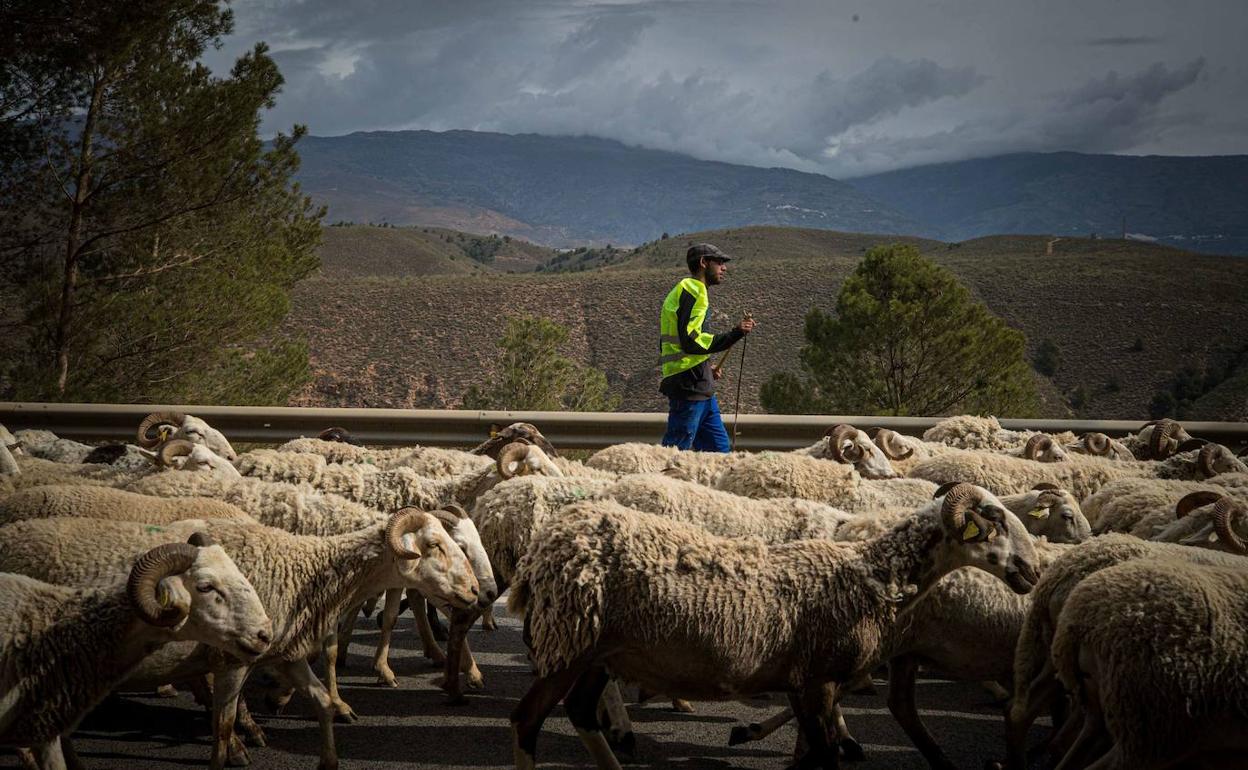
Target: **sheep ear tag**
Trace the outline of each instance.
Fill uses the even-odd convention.
[[[963,542],[968,542],[975,539],[981,534],[981,530],[977,526],[974,521],[968,521],[962,533],[962,538]]]
[[[1029,516],[1039,519],[1043,519],[1049,517],[1049,509],[1045,508],[1036,508],[1028,513]]]

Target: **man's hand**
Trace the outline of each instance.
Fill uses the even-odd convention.
[[[721,365],[711,365],[711,371],[714,380],[719,380],[723,374],[723,370]]]
[[[736,328],[744,334],[747,334],[751,332],[755,326],[755,322],[751,315],[746,315],[739,323]]]

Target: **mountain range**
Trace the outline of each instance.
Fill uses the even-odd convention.
[[[306,136],[299,144],[302,165],[298,177],[305,190],[330,209],[328,220],[442,227],[476,233],[499,233],[554,247],[642,244],[670,234],[755,225],[776,225],[878,234],[903,234],[956,242],[988,235],[1024,233],[1063,236],[1127,237],[1156,241],[1206,253],[1248,255],[1248,156],[1184,157],[1091,155],[1067,152],[1016,154],[918,167],[847,180],[784,169],[736,165],[636,147],[600,138],[501,134],[457,130],[362,132],[333,137]]]

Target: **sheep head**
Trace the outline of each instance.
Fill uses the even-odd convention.
[[[344,428],[335,426],[324,430],[319,433],[316,438],[324,441],[342,443],[358,446],[359,442],[353,437],[351,433]]]
[[[491,606],[498,596],[498,588],[489,559],[475,524],[463,507],[455,503],[450,503],[441,508],[430,513],[439,520],[450,537],[462,550],[470,563],[479,584],[478,607],[482,609]]]
[[[197,641],[223,649],[244,660],[250,661],[259,658],[268,647],[272,636],[272,623],[252,585],[220,546],[215,545],[201,533],[195,533],[189,543],[172,543],[158,546],[141,555],[134,563],[127,582],[126,593],[140,619],[153,626],[170,629],[181,639]]]
[[[438,517],[413,507],[406,507],[392,515],[385,526],[383,538],[390,551],[395,557],[400,579],[406,587],[415,588],[436,604],[465,609],[477,604],[480,592],[478,580],[465,553],[453,540]]]
[[[522,440],[540,447],[551,456],[558,456],[558,452],[533,424],[522,422],[517,422],[492,432],[490,438],[471,450],[470,453],[488,456],[497,459],[499,453],[504,446],[518,440]]]
[[[214,452],[227,460],[232,461],[237,458],[237,454],[224,435],[200,418],[176,412],[155,412],[148,415],[140,424],[136,441],[141,448],[154,449],[171,440],[181,439],[206,446]]]
[[[551,476],[563,476],[561,472],[539,446],[531,444],[524,440],[518,440],[508,444],[501,449],[496,460],[495,469],[499,477],[504,480],[520,475],[541,474]]]
[[[852,464],[864,478],[876,479],[893,478],[898,475],[892,467],[887,456],[872,441],[867,433],[847,424],[839,424],[828,429],[824,435],[831,458],[843,464]]]
[[[175,439],[165,443],[153,454],[148,454],[149,450],[140,450],[158,465],[162,467],[201,472],[209,472],[230,478],[241,478],[241,473],[228,461],[212,452],[207,446],[194,444],[184,439]]]
[[[905,444],[898,433],[886,428],[879,428],[874,430],[873,441],[889,460],[906,460],[914,454],[914,448]]]
[[[139,426],[136,439],[136,443],[141,447],[148,449],[153,449],[171,438],[176,431],[180,428],[185,418],[182,413],[169,411],[165,412],[153,412],[143,419]]]
[[[1197,456],[1197,464],[1200,471],[1206,479],[1227,472],[1248,472],[1248,465],[1233,455],[1229,448],[1215,443],[1206,443],[1201,447]]]
[[[1069,492],[1049,482],[1038,483],[1029,493],[1003,499],[1003,501],[1017,498],[1018,506],[1006,502],[1007,506],[1017,515],[1031,534],[1037,537],[1044,536],[1052,543],[1080,543],[1091,537],[1091,527],[1076,498]]]
[[[1041,433],[1031,435],[1023,448],[1022,456],[1026,459],[1041,462],[1060,462],[1066,459],[1066,452],[1051,436]]]
[[[940,514],[949,542],[956,543],[958,566],[974,566],[995,575],[1003,580],[1018,594],[1028,593],[1039,579],[1038,560],[1032,538],[1020,520],[986,489],[967,483],[957,483],[947,490],[941,503]]]
[[[1157,460],[1163,460],[1175,453],[1180,445],[1192,438],[1178,422],[1168,418],[1164,418],[1153,422],[1146,423],[1140,432],[1140,438],[1144,440],[1144,435],[1147,431],[1148,459]]]

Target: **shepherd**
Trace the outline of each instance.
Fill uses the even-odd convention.
[[[718,285],[724,280],[731,257],[712,244],[699,242],[689,248],[685,257],[691,276],[681,280],[667,295],[662,305],[660,327],[660,362],[662,369],[660,392],[669,399],[668,423],[661,445],[701,451],[730,452],[730,441],[723,423],[715,393],[715,383],[722,375],[722,368],[709,362],[711,355],[728,349],[752,330],[756,323],[747,314],[733,330],[714,335],[703,330],[703,324],[709,312],[708,287]]]

